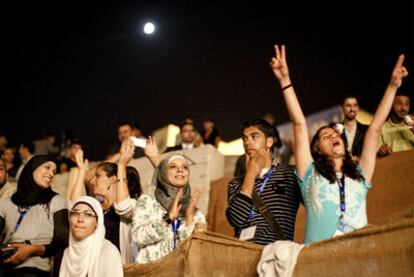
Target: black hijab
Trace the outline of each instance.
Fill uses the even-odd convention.
[[[55,162],[53,158],[47,155],[34,155],[25,166],[19,178],[17,186],[17,191],[12,195],[11,199],[14,204],[18,206],[32,206],[38,204],[47,204],[57,193],[53,191],[50,187],[46,188],[41,187],[34,181],[33,177],[33,173],[38,167],[46,162],[50,161]]]

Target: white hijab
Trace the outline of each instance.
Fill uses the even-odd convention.
[[[92,234],[80,241],[77,241],[70,231],[69,242],[69,246],[65,249],[59,276],[64,277],[82,277],[87,275],[92,277],[95,276],[99,276],[99,259],[101,251],[105,238],[105,231],[103,211],[100,203],[95,199],[89,196],[82,196],[74,203],[73,207],[80,203],[88,204],[98,216],[97,228]]]

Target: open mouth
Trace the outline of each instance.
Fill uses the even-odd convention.
[[[333,144],[333,147],[337,147],[340,146],[340,142],[338,141],[334,141],[336,142],[333,142],[332,146]]]

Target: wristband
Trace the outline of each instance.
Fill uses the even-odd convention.
[[[290,84],[287,85],[282,88],[281,89],[282,92],[287,89],[293,86],[291,82]]]
[[[119,178],[121,179],[117,179],[117,183],[123,183],[128,184],[128,179],[126,178]]]

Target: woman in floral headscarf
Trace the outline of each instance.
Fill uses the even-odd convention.
[[[166,255],[176,248],[180,242],[190,236],[194,229],[196,223],[206,224],[205,216],[195,207],[201,193],[195,192],[192,196],[189,181],[189,168],[187,160],[183,155],[174,155],[166,158],[160,162],[154,173],[153,184],[155,187],[155,194],[145,194],[141,195],[137,202],[134,214],[132,233],[132,239],[137,244],[139,252],[135,262],[140,263],[145,263],[159,259]]]

